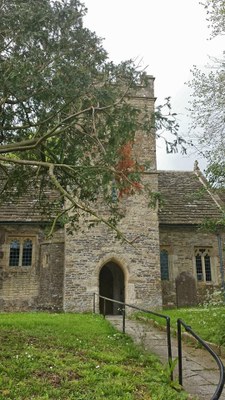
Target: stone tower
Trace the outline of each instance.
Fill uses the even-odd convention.
[[[119,241],[115,236],[103,223],[91,229],[85,229],[65,237],[65,267],[63,309],[68,312],[74,312],[92,311],[93,293],[97,293],[107,297],[146,308],[160,307],[162,303],[160,275],[159,248],[159,234],[157,209],[149,208],[147,196],[139,193],[122,199],[125,216],[119,223],[119,229],[131,240],[135,240],[132,245]],[[158,178],[156,168],[156,153],[155,136],[138,131],[135,138],[134,151],[134,156],[140,163],[149,162],[150,168],[146,171],[145,178],[154,193],[158,191]],[[154,109],[154,78],[149,75],[147,84],[140,86],[136,92],[131,94],[130,100],[133,104],[147,109],[150,114]],[[108,303],[106,313],[117,313],[119,308]],[[101,301],[97,303],[101,310],[102,306]]]

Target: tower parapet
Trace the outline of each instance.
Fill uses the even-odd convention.
[[[141,79],[140,83],[134,90],[130,91],[130,93],[131,97],[136,98],[141,98],[155,101],[154,92],[154,84],[155,78],[151,75],[143,75],[142,79]]]

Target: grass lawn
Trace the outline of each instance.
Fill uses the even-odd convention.
[[[186,308],[163,310],[157,311],[161,314],[165,314],[171,317],[171,326],[176,330],[177,319],[180,318],[188,325],[203,339],[210,342],[221,345],[225,345],[225,306],[218,306],[214,307],[206,307]],[[145,317],[155,320],[161,325],[165,325],[165,320],[145,313]]]
[[[187,395],[183,392],[176,392],[169,384],[169,378],[165,368],[157,361],[156,357],[140,351],[128,336],[119,333],[106,321],[100,315],[83,314],[13,313],[8,314],[2,313],[1,317],[0,332],[1,354],[0,359],[0,399],[25,400],[36,399],[40,400],[53,399],[67,400],[74,399],[97,400],[104,399],[115,400],[119,399],[130,400],[171,400],[186,399]]]

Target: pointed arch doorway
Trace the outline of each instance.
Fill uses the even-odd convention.
[[[102,296],[114,299],[123,302],[125,301],[125,291],[124,274],[122,270],[119,265],[111,261],[103,266],[100,271],[99,278],[99,294]],[[111,315],[117,315],[121,314],[120,307],[118,304],[110,302],[111,301],[106,301],[106,314]],[[99,305],[100,313],[103,314],[104,310],[103,306],[104,302],[100,297]]]

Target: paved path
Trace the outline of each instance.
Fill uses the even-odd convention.
[[[193,346],[183,343],[182,348],[183,356],[182,360],[183,366],[183,385],[185,390],[192,395],[197,396],[198,399],[205,400],[210,400],[215,392],[219,379],[219,372],[217,364],[213,358],[206,350],[198,349]],[[126,319],[126,333],[132,337],[135,342],[143,346],[145,350],[148,350],[157,355],[163,363],[167,363],[167,352],[166,333],[158,329],[147,323]],[[122,330],[122,320],[121,316],[106,316],[110,321],[118,330]],[[177,355],[177,340],[172,337],[172,348],[173,360]],[[220,400],[225,400],[225,388],[220,396]],[[177,369],[173,375],[177,376]],[[221,361],[225,364],[225,360]]]

